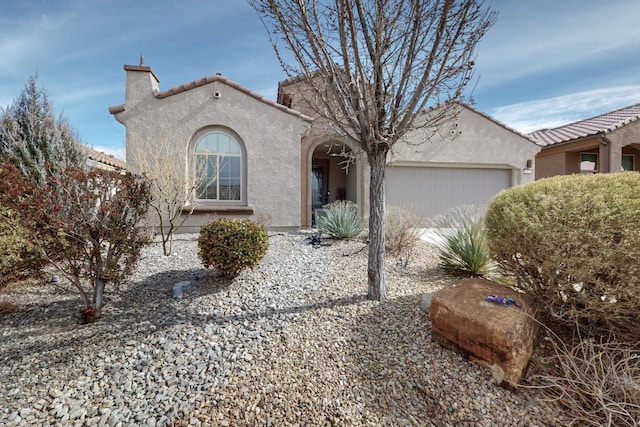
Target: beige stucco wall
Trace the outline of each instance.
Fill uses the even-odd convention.
[[[116,119],[126,126],[127,144],[127,163],[135,170],[138,150],[153,151],[155,142],[169,139],[172,143],[172,157],[180,166],[180,173],[190,177],[194,134],[200,130],[212,126],[219,126],[229,131],[242,142],[246,150],[246,210],[226,213],[211,205],[210,210],[202,208],[208,203],[199,203],[198,212],[187,220],[184,231],[195,231],[199,226],[219,216],[231,216],[247,218],[266,223],[271,228],[295,229],[300,227],[300,199],[301,191],[300,160],[301,155],[300,140],[309,123],[299,117],[260,100],[244,91],[220,81],[215,81],[162,98],[157,98],[153,93],[157,86],[151,73],[142,71],[128,71],[125,110],[116,114]]]
[[[525,171],[527,160],[532,160],[532,169],[535,169],[535,157],[541,147],[519,134],[473,110],[461,105],[457,115],[448,120],[437,129],[420,129],[407,136],[406,141],[397,143],[389,157],[388,163],[394,165],[489,168],[511,169],[512,173],[513,186],[534,181],[534,171]]]

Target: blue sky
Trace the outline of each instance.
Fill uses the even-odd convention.
[[[275,99],[278,81],[285,78],[268,41],[265,30],[252,8],[243,0],[55,0],[16,0],[3,2],[0,18],[0,106],[5,108],[21,92],[29,76],[37,73],[57,113],[63,113],[85,143],[103,151],[123,157],[126,129],[108,113],[108,107],[124,103],[125,81],[124,64],[138,65],[140,53],[159,78],[161,91],[218,72],[267,97]],[[498,20],[478,46],[475,80],[469,91],[478,109],[523,132],[556,126],[640,102],[640,0],[495,0],[487,2],[499,13]]]

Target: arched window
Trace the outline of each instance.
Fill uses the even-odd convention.
[[[207,132],[196,141],[194,152],[194,165],[196,185],[196,199],[217,201],[238,202],[243,201],[242,177],[243,163],[241,146],[236,139],[227,133],[220,131]]]

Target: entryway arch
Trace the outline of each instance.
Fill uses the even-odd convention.
[[[314,225],[315,211],[328,203],[338,200],[349,200],[358,205],[359,211],[362,217],[361,209],[362,161],[350,144],[340,137],[320,137],[308,143],[302,171],[303,182],[302,213],[302,228],[308,228]]]

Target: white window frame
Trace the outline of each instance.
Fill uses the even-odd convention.
[[[217,127],[210,127],[201,130],[196,133],[192,139],[191,160],[192,178],[195,187],[194,200],[198,205],[230,206],[245,206],[247,202],[246,187],[246,151],[242,142],[235,134],[223,128]],[[219,175],[220,171],[219,164],[220,157],[236,157],[240,159],[240,200],[220,200],[220,184]],[[197,156],[206,157],[216,157],[216,180],[217,184],[216,193],[216,199],[202,198],[198,198]],[[228,153],[224,152],[208,153],[197,153],[196,150],[199,142],[208,135],[218,133],[226,136],[237,144],[240,153]]]

